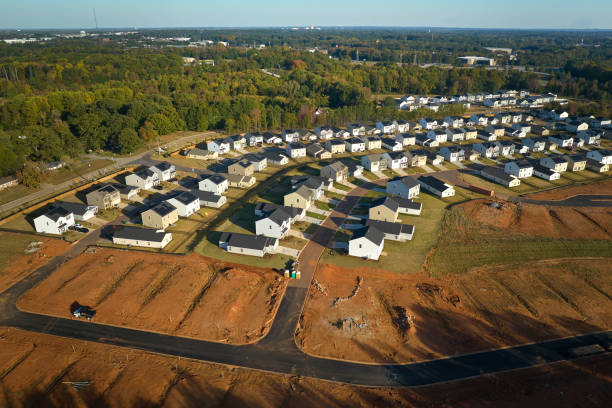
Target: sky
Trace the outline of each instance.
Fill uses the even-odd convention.
[[[95,7],[99,28],[151,27],[236,27],[303,26],[307,25],[324,26],[383,26],[426,27],[505,28],[600,29],[612,29],[612,0],[372,0],[284,0],[279,1],[263,0],[0,0],[0,29],[54,28],[95,28],[93,8]]]

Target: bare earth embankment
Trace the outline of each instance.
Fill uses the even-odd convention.
[[[24,310],[67,317],[77,305],[87,305],[97,310],[95,322],[117,325],[178,335],[240,344],[254,341],[263,336],[271,324],[285,287],[284,280],[273,270],[231,264],[196,255],[178,256],[106,249],[91,249],[64,264],[49,277],[19,299],[18,307]]]

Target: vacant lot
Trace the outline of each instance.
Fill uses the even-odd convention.
[[[612,238],[612,207],[552,207],[522,203],[518,204],[503,201],[481,200],[477,200],[460,205],[458,209],[462,211],[462,217],[486,225],[518,233],[555,238],[605,240]]]
[[[442,227],[438,240],[426,261],[424,269],[430,276],[444,276],[450,274],[461,274],[467,272],[472,268],[490,265],[510,265],[522,262],[573,257],[612,257],[611,223],[610,208],[567,208],[505,204],[503,209],[488,208],[485,200],[477,200],[454,207],[444,215]]]
[[[43,407],[147,407],[152,406],[175,407],[201,406],[203,400],[207,406],[239,407],[249,406],[260,407],[289,406],[293,407],[396,406],[416,407],[529,406],[604,406],[612,397],[608,381],[612,373],[612,359],[608,354],[549,366],[488,376],[476,379],[413,389],[403,388],[361,387],[316,380],[304,377],[273,374],[167,357],[140,351],[22,331],[8,328],[0,328],[0,405],[10,407],[32,406]],[[83,389],[77,390],[70,385],[71,380],[84,382]]]
[[[32,235],[6,232],[0,232],[0,268],[0,292],[1,292],[39,267],[48,262],[54,257],[67,249],[68,243],[59,239],[40,237]]]
[[[605,194],[609,195],[612,194],[612,178],[607,178],[606,180],[593,183],[567,187],[549,191],[534,194],[529,196],[529,198],[541,200],[560,200],[579,194]]]
[[[187,256],[176,256],[106,249],[92,249],[64,264],[48,278],[23,296],[18,303],[19,307],[26,310],[66,317],[77,304],[91,306],[97,310],[96,322],[112,324],[231,343],[244,343],[254,341],[265,333],[276,311],[285,287],[284,282],[274,271],[258,268],[248,268],[238,265],[221,262],[195,255]]]
[[[609,312],[612,305],[612,278],[609,273],[609,259],[602,258],[548,261],[476,269],[462,275],[433,278],[421,274],[403,275],[368,268],[344,269],[328,265],[320,266],[315,277],[319,284],[311,287],[301,321],[301,328],[297,337],[298,344],[308,353],[328,357],[368,362],[405,362],[428,359],[608,329],[612,328],[612,317]]]

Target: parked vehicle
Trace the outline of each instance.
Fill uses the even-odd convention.
[[[95,316],[96,312],[96,311],[86,306],[80,306],[73,312],[73,316],[77,318],[84,318],[88,320],[90,320]]]

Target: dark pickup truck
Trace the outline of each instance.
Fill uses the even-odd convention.
[[[90,308],[85,306],[81,306],[74,310],[73,315],[74,317],[81,318],[87,318],[85,319],[90,320],[95,316],[96,312],[96,311]]]

